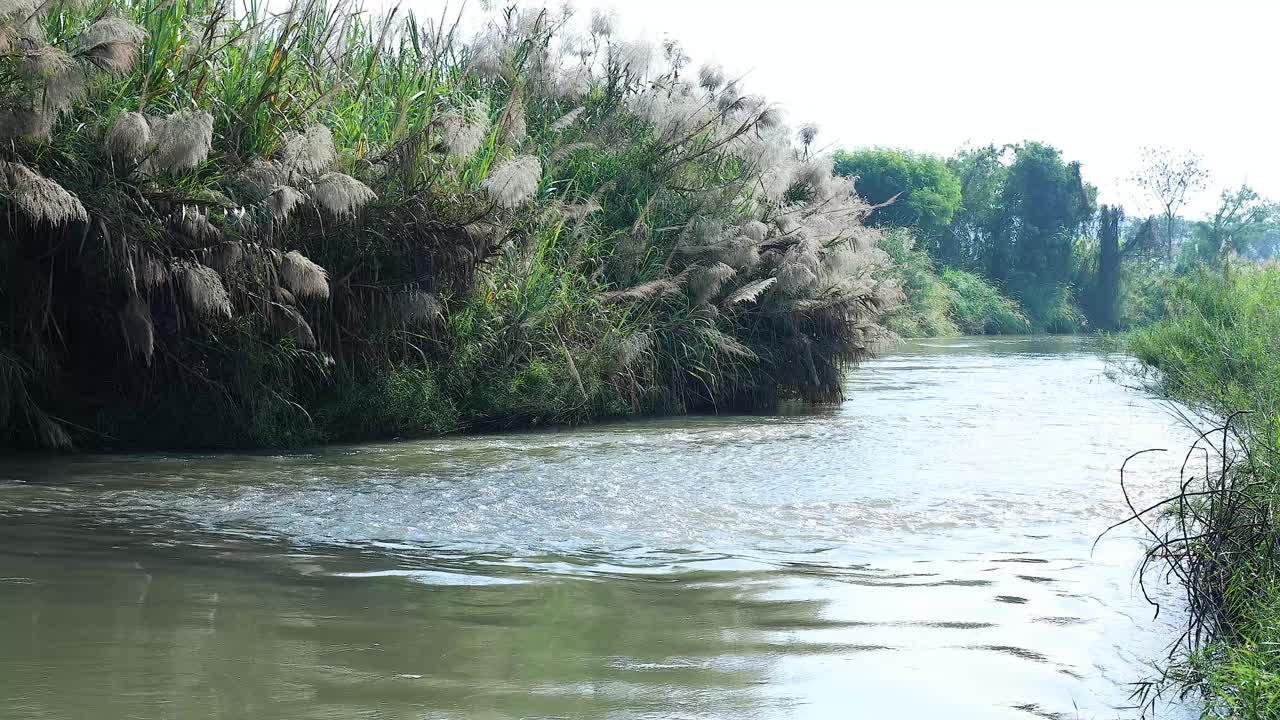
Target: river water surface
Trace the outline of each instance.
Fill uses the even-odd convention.
[[[779,416],[676,418],[577,429],[332,448],[296,455],[78,457],[53,461],[0,461],[0,717],[66,720],[452,718],[1133,718],[1128,694],[1176,635],[1176,606],[1156,619],[1133,582],[1140,546],[1128,531],[1092,544],[1098,532],[1125,513],[1116,470],[1126,455],[1149,446],[1176,450],[1135,460],[1126,479],[1135,496],[1151,499],[1172,486],[1188,433],[1157,403],[1106,378],[1104,362],[1089,339],[1005,338],[914,342],[851,373],[848,401],[839,407]]]

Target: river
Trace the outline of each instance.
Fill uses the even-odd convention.
[[[0,463],[0,717],[66,720],[452,718],[1131,718],[1129,693],[1178,633],[1176,602],[1155,618],[1133,582],[1140,549],[1133,531],[1118,531],[1092,548],[1097,533],[1125,513],[1116,469],[1127,454],[1151,446],[1173,450],[1136,459],[1126,480],[1135,496],[1150,499],[1170,489],[1189,434],[1158,403],[1109,379],[1095,341],[1087,338],[967,338],[913,342],[852,372],[844,405],[769,416],[683,417],[572,429],[327,448],[302,454],[86,456]]]

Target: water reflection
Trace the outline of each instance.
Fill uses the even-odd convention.
[[[911,346],[852,375],[849,402],[834,412],[762,417],[668,419],[566,431],[335,448],[288,456],[82,458],[9,464],[0,479],[0,615],[0,718],[238,718],[811,717],[1127,717],[1129,687],[1174,636],[1168,612],[1158,624],[1131,584],[1138,546],[1120,534],[1091,549],[1095,534],[1122,511],[1114,467],[1134,447],[1177,442],[1182,435],[1160,408],[1107,380],[1088,340],[1028,338],[948,341]],[[1157,495],[1167,481],[1165,461],[1151,455],[1134,473],[1132,492]]]

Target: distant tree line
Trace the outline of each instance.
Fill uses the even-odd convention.
[[[1149,197],[1153,215],[1130,214],[1118,206],[1097,205],[1097,188],[1084,178],[1080,162],[1066,161],[1058,149],[1040,142],[962,148],[948,158],[896,149],[875,148],[836,152],[835,173],[856,178],[856,188],[871,205],[880,206],[869,220],[874,225],[909,229],[939,272],[952,269],[978,274],[1020,304],[1035,327],[1046,330],[1113,329],[1142,320],[1159,305],[1159,277],[1201,266],[1219,267],[1233,259],[1255,260],[1273,257],[1280,242],[1280,210],[1248,186],[1223,193],[1217,212],[1195,222],[1183,216],[1188,203],[1207,186],[1208,175],[1199,156],[1163,148],[1145,148],[1132,181]]]

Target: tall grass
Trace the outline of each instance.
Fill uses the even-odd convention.
[[[913,238],[909,231],[902,229],[887,229],[879,245],[894,261],[891,273],[897,277],[905,299],[884,318],[886,327],[902,337],[934,337],[957,335],[960,331],[953,319],[953,290],[945,284],[935,271],[933,264],[927,253],[915,247]]]
[[[1185,643],[1176,648],[1160,689],[1170,686],[1203,694],[1205,718],[1280,718],[1280,515],[1280,472],[1277,464],[1280,434],[1280,270],[1270,266],[1220,273],[1203,272],[1175,281],[1166,288],[1166,319],[1130,334],[1129,344],[1156,390],[1183,403],[1221,428],[1194,447],[1180,482],[1180,493],[1147,512],[1166,511],[1163,524],[1140,512],[1155,541],[1151,557],[1186,588],[1190,620]]]
[[[1032,326],[1017,302],[1003,295],[1000,290],[982,277],[972,273],[947,267],[940,277],[951,292],[952,318],[961,331],[967,334],[1024,334],[1032,331]]]
[[[885,335],[880,317],[902,298],[876,231],[861,226],[868,208],[816,149],[812,131],[792,135],[774,107],[713,67],[694,72],[678,45],[626,41],[604,17],[580,33],[569,15],[509,8],[487,14],[476,36],[462,38],[457,17],[373,16],[352,5],[305,0],[278,12],[208,0],[112,0],[23,2],[0,8],[0,200],[8,221],[0,231],[0,438],[17,445],[274,445],[373,435],[407,435],[478,426],[580,421],[609,415],[766,405],[784,398],[839,399],[843,367],[866,356]]]

